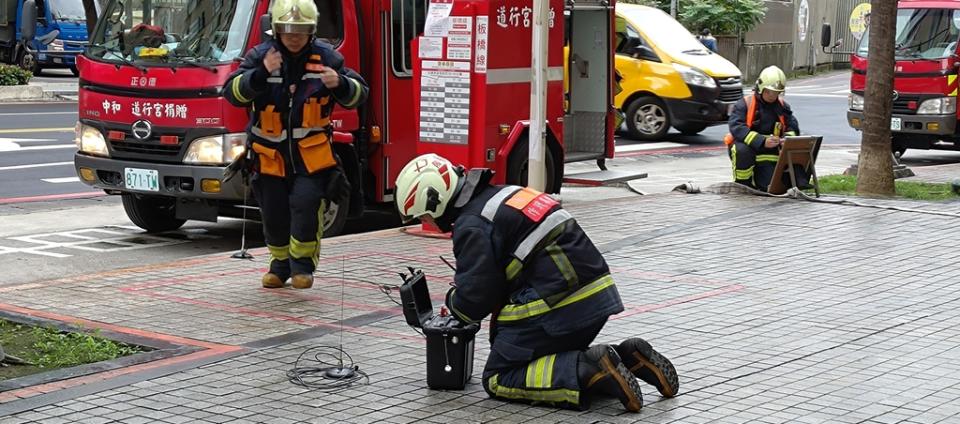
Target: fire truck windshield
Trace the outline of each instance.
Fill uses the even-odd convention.
[[[897,18],[895,42],[895,55],[897,60],[926,59],[940,59],[952,56],[957,51],[957,44],[960,39],[960,10],[952,9],[899,9]],[[869,31],[864,33],[857,51],[858,56],[866,57],[868,53],[869,41]]]
[[[254,0],[109,0],[101,15],[102,22],[93,34],[88,55],[98,59],[142,66],[159,65],[211,63],[228,62],[243,55],[247,47],[246,42],[253,20]]]

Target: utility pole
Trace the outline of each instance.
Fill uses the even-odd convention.
[[[671,16],[675,19],[677,14],[678,2],[680,0],[671,0]]]
[[[531,112],[528,145],[529,145],[528,173],[527,186],[539,191],[544,191],[546,187],[545,164],[546,130],[546,91],[548,60],[547,54],[549,30],[548,21],[550,0],[534,0],[532,42],[531,72],[532,76],[530,107]]]

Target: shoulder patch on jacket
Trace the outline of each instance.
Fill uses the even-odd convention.
[[[506,203],[508,206],[521,211],[530,219],[535,222],[540,222],[558,202],[548,195],[529,188],[524,188],[513,195]]]

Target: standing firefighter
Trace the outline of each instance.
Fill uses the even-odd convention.
[[[365,101],[368,91],[365,81],[355,72],[343,66],[343,57],[330,46],[314,37],[318,13],[314,0],[276,0],[271,10],[273,34],[280,40],[270,40],[254,47],[246,56],[240,67],[228,80],[223,92],[228,101],[237,106],[252,106],[251,122],[248,127],[248,142],[254,156],[252,186],[261,211],[265,239],[271,255],[269,272],[262,277],[262,285],[267,288],[280,288],[291,275],[294,288],[311,288],[320,248],[326,202],[344,200],[350,188],[332,147],[331,117],[335,102],[346,108],[355,108]]]
[[[630,412],[642,408],[642,395],[636,376],[655,386],[665,397],[675,396],[680,385],[672,363],[639,338],[631,338],[616,346],[602,344],[590,346],[611,315],[624,311],[621,299],[603,257],[570,214],[548,195],[523,187],[489,185],[492,173],[484,168],[466,172],[440,156],[429,154],[415,158],[398,174],[396,203],[405,220],[417,219],[453,233],[453,247],[457,262],[454,288],[447,293],[446,305],[463,322],[478,322],[491,313],[491,351],[483,375],[483,385],[490,396],[504,400],[546,404],[583,410],[590,404],[587,395],[594,393],[617,397]]]
[[[788,104],[780,97],[785,90],[786,75],[777,66],[769,66],[762,71],[756,82],[754,93],[745,97],[736,104],[729,118],[729,132],[724,141],[728,148],[733,167],[735,182],[765,191],[769,185],[774,173],[783,137],[799,135],[799,124]],[[797,167],[798,180],[806,181],[805,171]]]

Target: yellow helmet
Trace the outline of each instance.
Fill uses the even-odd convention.
[[[763,90],[769,90],[779,92],[785,91],[786,76],[782,70],[776,66],[770,66],[762,70],[756,82],[756,91],[761,94]]]
[[[272,22],[272,28],[275,35],[286,33],[314,34],[316,30],[318,11],[316,5],[313,0],[276,0],[271,8]]]
[[[404,223],[428,214],[435,219],[441,217],[452,200],[457,191],[461,176],[458,172],[460,169],[448,160],[436,154],[425,154],[412,159],[400,172],[396,180],[395,201]]]

